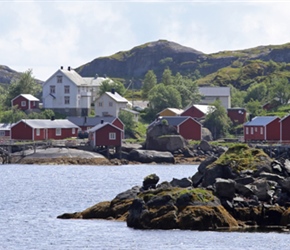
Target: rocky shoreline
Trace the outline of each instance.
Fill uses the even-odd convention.
[[[250,147],[243,144],[239,144],[227,150],[219,156],[209,156],[199,165],[197,173],[190,177],[159,183],[159,177],[153,174],[144,178],[142,185],[134,187],[117,195],[112,201],[101,202],[81,212],[67,213],[57,216],[61,219],[109,219],[126,221],[128,227],[139,229],[176,229],[199,230],[237,230],[260,229],[289,231],[290,225],[290,162],[286,160],[282,162],[272,159],[262,150]]]

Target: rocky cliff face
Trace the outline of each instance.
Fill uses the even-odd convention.
[[[289,64],[290,60],[290,44],[286,44],[278,46],[261,46],[250,49],[235,51],[227,51],[211,54],[205,54],[188,47],[185,47],[176,43],[164,40],[159,41],[147,43],[136,47],[128,51],[122,51],[110,56],[98,58],[88,63],[81,66],[76,69],[82,76],[93,76],[97,74],[101,75],[105,74],[110,77],[115,78],[130,79],[134,78],[136,81],[143,79],[148,70],[153,70],[156,75],[160,79],[165,68],[169,67],[173,74],[179,72],[184,75],[194,74],[197,69],[203,77],[216,72],[223,68],[231,66],[239,60],[239,64],[247,64],[247,62],[253,60],[272,61],[280,63],[284,62]]]
[[[13,70],[6,66],[4,66],[0,65],[0,83],[7,84],[11,82],[12,80],[17,79],[20,77],[20,73]]]

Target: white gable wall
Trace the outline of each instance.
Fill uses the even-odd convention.
[[[48,79],[43,86],[43,107],[47,109],[71,108],[78,108],[80,104],[79,99],[80,99],[80,95],[78,93],[78,87],[59,70],[52,77]],[[53,96],[50,95],[51,87],[51,86],[55,86],[55,93],[52,93]],[[57,80],[57,76],[62,76],[62,83],[58,83]],[[69,104],[65,104],[65,96],[69,96]],[[69,86],[69,93],[65,93],[65,86]]]
[[[118,116],[120,109],[125,108],[127,107],[127,103],[123,103],[117,102],[104,93],[103,95],[98,98],[95,103],[95,115],[98,116],[107,116],[105,115],[111,116],[118,117]]]

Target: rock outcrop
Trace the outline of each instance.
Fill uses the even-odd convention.
[[[290,222],[290,176],[289,168],[271,158],[261,150],[242,145],[235,145],[219,157],[210,157],[199,166],[197,172],[190,178],[174,179],[170,182],[163,182],[158,184],[159,178],[155,173],[144,178],[142,186],[137,186],[118,195],[110,202],[102,202],[81,212],[61,215],[57,218],[102,218],[122,220],[126,221],[129,227],[141,229],[178,229],[201,230],[211,230],[226,229],[230,230],[255,228],[288,230]]]

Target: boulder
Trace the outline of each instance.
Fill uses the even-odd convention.
[[[226,199],[231,200],[234,198],[235,194],[235,181],[233,180],[227,179],[217,178],[215,184],[214,183],[215,189],[215,194],[217,197]]]
[[[223,206],[212,206],[214,207],[206,206],[188,206],[182,210],[178,217],[178,223],[180,229],[203,230],[224,229],[222,228],[232,229],[239,228],[238,223],[226,210]]]
[[[209,141],[202,140],[199,144],[199,148],[204,151],[206,152],[207,151],[211,151],[212,150],[212,146],[207,142]]]
[[[147,176],[146,176],[143,181],[143,185],[142,188],[143,190],[147,190],[153,188],[155,189],[158,182],[159,182],[159,178],[156,174],[152,174]]]
[[[223,165],[217,164],[210,167],[211,168],[206,168],[206,169],[203,180],[201,185],[204,187],[206,187],[214,184],[215,183],[217,178],[229,179],[233,179],[235,178],[235,174],[232,172],[232,168],[228,165]]]
[[[174,156],[169,152],[164,152],[152,150],[133,150],[130,152],[128,157],[130,161],[135,161],[143,163],[153,163],[151,162],[160,163],[169,163],[173,164],[175,161]]]
[[[192,185],[192,181],[188,178],[184,178],[180,179],[172,178],[174,179],[170,182],[171,186],[176,187],[180,187],[184,188],[193,186]]]
[[[157,125],[153,125],[147,130],[145,146],[145,149],[149,150],[166,151],[172,152],[185,148],[187,144],[186,140],[180,135],[178,133],[175,127],[170,125],[162,124],[162,123]]]

